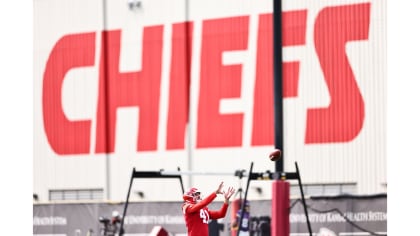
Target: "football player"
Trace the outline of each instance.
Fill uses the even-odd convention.
[[[182,209],[188,232],[188,236],[208,236],[208,225],[210,220],[218,219],[225,217],[228,208],[229,202],[230,197],[235,193],[235,189],[233,187],[229,187],[227,191],[223,191],[223,182],[221,182],[216,191],[213,192],[202,200],[201,196],[201,192],[196,188],[190,188],[183,196],[184,202],[182,206]],[[209,210],[207,206],[217,197],[217,194],[224,194],[224,202],[220,209],[216,211],[212,210]]]

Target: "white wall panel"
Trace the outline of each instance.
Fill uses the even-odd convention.
[[[34,191],[42,201],[48,200],[48,190],[65,189],[103,188],[109,200],[118,201],[125,200],[132,169],[150,171],[164,170],[173,171],[180,167],[182,171],[232,173],[239,169],[248,170],[252,161],[256,172],[274,171],[274,163],[269,161],[268,156],[274,145],[252,145],[254,94],[256,88],[257,58],[260,16],[272,12],[272,1],[201,1],[161,0],[143,1],[140,9],[130,10],[126,1],[106,0],[106,18],[104,22],[103,1],[57,1],[34,1]],[[357,183],[357,193],[364,194],[387,192],[383,185],[387,182],[385,145],[386,141],[386,7],[385,1],[283,1],[283,12],[306,10],[305,44],[283,47],[283,61],[299,61],[297,96],[284,98],[284,170],[290,172],[295,170],[294,162],[298,162],[303,182],[307,184],[336,183]],[[316,23],[321,12],[331,6],[350,6],[365,3],[370,4],[368,39],[348,42],[345,46],[346,55],[364,104],[363,126],[353,139],[341,142],[305,143],[309,108],[328,108],[331,102],[331,95],[316,48],[314,36]],[[144,27],[163,26],[157,149],[149,151],[137,151],[138,126],[145,111],[136,107],[118,108],[117,115],[114,152],[107,154],[96,152],[96,132],[100,69],[102,30],[121,30],[119,73],[142,71],[142,62],[151,58],[142,58]],[[226,51],[223,56],[225,65],[230,64],[241,65],[241,96],[233,99],[222,99],[220,113],[243,114],[242,142],[241,146],[197,148],[199,96],[203,89],[200,85],[203,70],[201,63],[203,32],[203,21],[220,18],[248,16],[248,32],[246,50]],[[55,152],[48,141],[44,123],[43,102],[46,65],[56,43],[65,35],[90,32],[95,33],[95,54],[93,66],[74,68],[65,75],[61,90],[61,102],[64,113],[70,121],[91,120],[89,153],[62,155]],[[186,147],[180,150],[167,150],[166,144],[171,62],[173,24],[188,21],[193,24],[191,52],[190,122],[185,139]],[[144,200],[180,200],[180,189],[177,180],[147,180],[134,180],[133,192],[142,191],[146,194]],[[212,192],[221,180],[238,188],[240,181],[234,176],[197,175],[193,177],[184,176],[185,187],[194,186],[201,188],[204,193]],[[263,194],[259,195],[251,190],[248,197],[256,199],[271,199],[271,181],[252,181],[251,187],[263,187]],[[242,187],[246,188],[246,177],[242,181]],[[141,200],[135,194],[132,199]],[[329,121],[325,120],[323,124],[327,126]]]

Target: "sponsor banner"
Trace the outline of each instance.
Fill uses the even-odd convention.
[[[374,197],[344,197],[330,198],[322,197],[315,199],[311,199],[307,201],[308,217],[311,224],[312,232],[324,236],[347,235],[365,235],[386,234],[387,230],[387,198],[381,195]],[[306,217],[300,199],[291,201],[290,222],[290,229],[291,235],[298,233],[308,232]]]
[[[352,235],[387,234],[387,199],[386,194],[366,197],[340,197],[332,198],[324,197],[307,199],[308,213],[312,232],[323,236]],[[118,211],[122,216],[124,207],[123,203],[116,204],[96,203],[76,204],[44,204],[34,205],[33,218],[33,235],[87,235],[88,231],[93,235],[99,235],[103,226],[99,221],[99,217],[112,218],[112,211]],[[132,202],[128,206],[124,222],[125,235],[146,235],[152,231],[155,226],[160,226],[173,235],[186,235],[186,229],[181,208],[182,202]],[[291,199],[290,204],[290,235],[309,235],[304,208],[300,199]],[[261,231],[264,223],[270,224],[271,200],[262,200],[260,201],[251,201],[251,229],[257,233]],[[230,217],[228,212],[227,217],[211,225],[219,228],[220,235],[230,235]],[[222,202],[214,202],[208,207],[215,210],[221,206]]]

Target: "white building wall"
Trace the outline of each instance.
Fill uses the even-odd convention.
[[[34,191],[42,201],[48,200],[48,190],[103,188],[106,200],[117,201],[125,200],[132,169],[148,171],[168,170],[175,171],[178,167],[183,171],[207,173],[232,173],[232,175],[207,175],[183,176],[185,187],[196,186],[206,193],[213,191],[221,180],[237,188],[246,186],[246,177],[240,181],[233,174],[237,169],[249,170],[252,161],[255,172],[274,171],[274,163],[268,160],[268,155],[273,149],[273,145],[256,146],[252,144],[253,114],[258,32],[260,15],[272,12],[272,1],[200,1],[158,0],[141,2],[141,8],[130,11],[126,1],[107,1],[105,22],[102,1],[55,1],[34,1]],[[357,194],[367,194],[386,192],[386,154],[385,150],[386,134],[386,5],[384,1],[283,1],[283,11],[307,10],[305,45],[284,47],[283,61],[300,61],[298,96],[284,99],[284,128],[285,132],[284,155],[284,171],[295,172],[295,162],[298,162],[304,184],[341,183],[357,183]],[[353,41],[346,44],[346,54],[364,103],[364,120],[361,130],[351,141],[305,144],[307,113],[309,108],[327,108],[331,102],[331,93],[328,89],[314,43],[314,28],[320,12],[330,6],[344,6],[365,3],[370,4],[369,39]],[[153,151],[137,151],[138,120],[142,121],[142,111],[136,107],[118,108],[114,152],[106,154],[95,152],[97,114],[101,50],[101,30],[122,30],[119,72],[138,71],[142,69],[142,49],[143,27],[163,25],[163,38],[157,148]],[[235,99],[222,99],[220,113],[233,114],[243,114],[242,142],[240,146],[208,148],[197,148],[198,99],[200,92],[202,36],[203,20],[249,15],[248,42],[247,49],[223,55],[224,64],[242,64],[241,96]],[[70,70],[65,76],[61,89],[61,102],[63,111],[70,121],[91,120],[89,153],[61,155],[55,152],[47,138],[43,111],[49,103],[43,104],[46,65],[54,46],[64,35],[87,33],[95,33],[95,55],[93,65]],[[172,24],[193,21],[190,105],[190,121],[185,142],[187,147],[182,150],[168,150],[166,144],[170,73],[172,41]],[[179,200],[181,191],[177,180],[162,180],[147,179],[134,181],[132,192],[144,191],[144,200]],[[261,187],[264,192],[260,195],[250,190],[248,197],[256,199],[269,199],[271,195],[271,181],[253,181],[250,188]],[[134,193],[132,199],[140,200]]]

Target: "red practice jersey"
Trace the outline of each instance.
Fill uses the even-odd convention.
[[[188,231],[188,236],[208,236],[208,226],[210,219],[218,219],[226,216],[227,209],[229,204],[224,203],[221,208],[217,211],[212,211],[208,209],[207,205],[211,203],[216,197],[216,193],[213,193],[208,196],[199,202],[197,203],[193,203],[185,202],[182,207],[183,212],[186,224]]]

